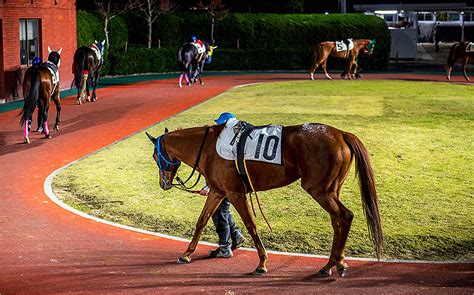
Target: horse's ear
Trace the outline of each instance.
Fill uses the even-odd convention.
[[[217,48],[219,46],[212,46],[212,48],[213,50]]]
[[[57,51],[60,56],[61,53],[63,48],[62,47]]]
[[[94,40],[94,43],[98,43],[98,41],[96,40]]]
[[[52,52],[52,51],[48,45],[48,54]]]
[[[165,127],[165,134],[169,132],[168,128]]]
[[[102,46],[102,48],[105,44],[105,40],[104,40],[101,42]]]
[[[146,134],[150,140],[154,145],[156,145],[157,139],[155,138],[147,132],[146,133]]]

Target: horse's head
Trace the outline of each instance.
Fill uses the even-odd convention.
[[[102,42],[95,40],[93,44],[94,45],[95,45],[100,52],[102,56],[104,56],[105,40],[102,41]]]
[[[157,138],[155,138],[146,132],[146,134],[151,141],[154,145],[154,150],[153,157],[158,167],[159,171],[160,183],[160,187],[164,190],[168,190],[172,188],[172,182],[176,174],[181,162],[175,158],[171,159],[169,155],[167,154],[165,146],[165,137],[169,130],[165,129],[165,133]]]
[[[59,68],[60,64],[60,55],[62,51],[62,48],[56,51],[52,51],[48,45],[48,61],[52,62],[53,63]]]
[[[211,63],[212,59],[212,55],[215,48],[216,50],[217,46],[210,46],[207,48],[206,63],[207,64]]]
[[[366,40],[364,51],[364,53],[369,55],[373,54],[373,52],[375,45],[375,39],[371,39],[373,40]]]

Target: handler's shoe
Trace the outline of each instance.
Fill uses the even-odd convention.
[[[245,241],[245,240],[244,236],[241,233],[237,233],[235,239],[232,239],[232,241],[231,250],[235,250],[241,247]]]
[[[227,249],[218,248],[214,250],[210,250],[208,253],[210,257],[215,258],[229,258],[233,257],[233,254],[231,249],[225,250]]]

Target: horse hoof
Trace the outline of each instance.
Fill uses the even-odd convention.
[[[261,276],[266,275],[267,271],[266,269],[258,268],[256,268],[254,272],[252,274],[256,276]]]
[[[78,105],[82,105],[82,101],[79,99],[77,99],[77,103]]]
[[[191,261],[191,257],[187,256],[180,256],[178,259],[177,263],[179,264],[183,264],[190,263]]]
[[[55,125],[55,130],[59,132],[59,126],[57,125]]]
[[[340,277],[346,277],[347,273],[347,269],[349,269],[345,266],[340,266],[342,267],[338,267],[337,270]]]
[[[24,137],[24,139],[23,143],[30,144],[30,140],[29,137]]]
[[[322,278],[331,276],[332,275],[332,271],[331,270],[327,270],[323,268],[321,269],[320,269],[316,275],[318,278]]]

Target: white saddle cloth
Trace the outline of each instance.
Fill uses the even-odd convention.
[[[474,42],[470,42],[467,46],[466,48],[466,52],[474,52]]]
[[[265,162],[275,164],[281,164],[281,153],[282,131],[282,126],[276,126],[270,125],[264,128],[259,128],[252,131],[249,135],[246,142],[244,152],[244,159]],[[241,138],[237,138],[232,144],[235,135],[234,128],[240,121],[232,117],[227,122],[225,127],[220,134],[216,143],[216,151],[221,157],[227,160],[236,160],[237,156],[237,144]]]
[[[191,43],[192,44],[197,48],[199,54],[204,53],[206,50],[205,46],[202,46],[198,43],[193,43],[195,42]]]
[[[58,84],[60,80],[59,76],[59,72],[57,66],[52,63],[53,62],[47,61],[44,63],[47,68],[50,72],[52,76],[52,81],[54,85]]]
[[[336,50],[337,52],[350,50],[354,48],[354,44],[352,40],[353,39],[348,39],[349,43],[349,50],[347,47],[346,43],[343,42],[345,41],[336,41]]]

